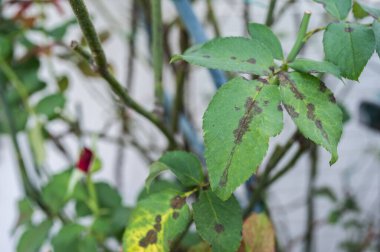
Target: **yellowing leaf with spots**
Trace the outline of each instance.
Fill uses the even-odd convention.
[[[269,84],[266,80],[259,79],[254,81],[246,80],[242,78],[235,78],[224,85],[215,95],[209,105],[204,115],[203,127],[206,150],[205,155],[211,188],[222,200],[227,200],[235,189],[243,183],[255,172],[262,161],[267,151],[270,137],[278,134],[282,131],[283,123],[282,112],[280,104],[280,95],[278,86]]]
[[[330,90],[317,78],[311,75],[295,72],[289,74],[283,73],[279,74],[282,102],[288,113],[292,118],[298,128],[304,136],[317,144],[322,146],[332,154],[330,162],[331,165],[336,162],[338,158],[337,146],[339,142],[342,132],[343,118],[342,111],[336,103],[334,96]]]
[[[272,223],[265,213],[253,213],[250,217],[245,220],[243,226],[243,237],[242,244],[240,248],[239,252],[275,252],[275,234]]]
[[[149,196],[138,202],[137,206],[132,213],[123,238],[123,252],[137,252],[141,251],[150,252],[161,252],[170,251],[170,247],[179,235],[185,230],[191,219],[190,211],[188,206],[186,203],[186,197],[183,193],[179,193],[176,191],[170,190],[162,192],[156,193]]]
[[[240,206],[236,199],[232,196],[226,201],[221,200],[212,192],[208,190],[202,192],[197,202],[193,203],[194,216],[194,220],[198,234],[206,241],[211,244],[212,250],[214,252],[232,252],[237,250],[241,241],[242,219]]]

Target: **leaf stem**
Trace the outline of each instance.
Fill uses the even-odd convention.
[[[177,147],[176,141],[169,130],[166,127],[155,115],[146,110],[135,101],[122,86],[118,81],[110,72],[108,68],[106,57],[102,47],[100,41],[83,0],[68,0],[78,21],[84,36],[88,44],[93,56],[96,66],[97,70],[102,77],[106,80],[112,90],[121,100],[124,104],[132,109],[144,117],[157,127],[165,136],[169,143],[169,148],[173,148]],[[76,47],[80,46],[77,43]]]
[[[265,23],[268,27],[272,26],[272,25],[274,22],[274,12],[277,2],[277,0],[271,0],[270,2],[268,11]]]
[[[287,62],[292,62],[296,57],[302,48],[305,43],[305,41],[304,39],[306,35],[308,27],[310,21],[311,13],[310,11],[306,11],[302,19],[299,31],[298,32],[296,41],[292,49],[287,58]]]

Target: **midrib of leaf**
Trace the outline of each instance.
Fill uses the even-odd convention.
[[[234,140],[234,144],[229,156],[229,158],[225,167],[224,168],[222,176],[220,180],[219,181],[219,186],[225,186],[225,185],[228,181],[228,177],[229,169],[231,165],[233,156],[234,156],[237,146],[241,143],[235,143],[235,141]],[[262,90],[264,84],[259,84],[260,88],[261,87],[260,91],[257,91],[255,96],[253,97],[253,101],[255,101]],[[250,115],[253,111],[254,110],[254,106],[252,106],[247,112],[243,114],[243,117]],[[238,133],[242,133],[242,127],[240,127],[238,131]],[[257,130],[260,131],[259,127]],[[224,180],[226,181],[221,181]]]
[[[352,50],[351,50],[353,58],[352,63],[353,68],[351,69],[354,69],[355,73],[354,71],[354,75],[356,75],[357,71],[355,64],[355,51],[354,49],[352,36],[351,32],[349,32],[350,44],[350,46]]]
[[[217,222],[218,224],[219,222],[219,218],[218,220],[217,214],[214,207],[213,206],[213,205],[209,196],[208,193],[204,193],[206,194],[206,197],[208,201],[210,204],[212,211]]]

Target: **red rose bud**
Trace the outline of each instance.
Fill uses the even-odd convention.
[[[81,152],[80,158],[79,159],[76,165],[77,168],[83,172],[86,173],[88,172],[92,161],[93,156],[93,152],[89,149],[85,147],[84,147]]]

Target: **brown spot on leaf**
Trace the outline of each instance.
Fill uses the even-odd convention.
[[[323,137],[328,141],[329,141],[328,135],[327,134],[324,128],[323,127],[322,122],[319,120],[315,120],[315,124],[317,128],[321,131]]]
[[[154,229],[158,232],[162,231],[161,230],[161,225],[162,224],[158,223],[154,225]]]
[[[252,97],[248,97],[246,101],[245,106],[246,110],[244,116],[240,119],[238,127],[233,131],[235,138],[235,144],[237,144],[241,143],[243,137],[249,127],[249,124],[254,116],[259,114],[262,113],[262,108],[259,107],[256,101],[253,100]]]
[[[353,32],[354,29],[351,27],[346,27],[344,30],[344,31],[349,33]]]
[[[161,222],[161,215],[157,215],[155,219],[156,222],[159,223]]]
[[[219,234],[223,232],[224,232],[224,226],[222,224],[216,223],[218,224],[215,224],[214,228],[217,233]]]
[[[170,204],[173,209],[181,209],[184,205],[186,202],[186,198],[184,197],[182,197],[178,195],[176,196],[171,200]]]
[[[157,241],[157,232],[154,230],[152,229],[148,231],[145,237],[140,240],[139,243],[140,246],[145,248],[149,246],[151,244],[155,244]]]
[[[295,111],[294,107],[290,105],[284,104],[284,106],[288,113],[292,118],[297,118],[299,115],[299,113]]]
[[[314,104],[310,103],[308,104],[307,105],[307,115],[308,119],[313,120],[315,120],[315,108]]]
[[[304,99],[304,95],[298,90],[294,83],[290,82],[291,87],[290,88],[294,95],[296,99],[302,100]]]
[[[236,60],[238,58],[234,56],[231,56],[230,59],[232,60]]]
[[[179,217],[179,213],[175,211],[174,211],[172,215],[173,219],[177,219]]]
[[[245,62],[252,64],[256,64],[256,59],[252,58],[249,59]]]

